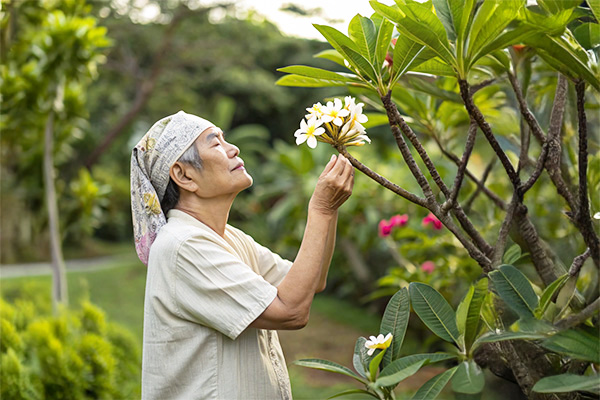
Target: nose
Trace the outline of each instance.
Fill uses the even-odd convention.
[[[230,143],[227,143],[228,148],[227,149],[227,153],[230,158],[234,158],[238,156],[240,152],[239,148],[236,146]]]

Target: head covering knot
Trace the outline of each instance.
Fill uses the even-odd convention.
[[[168,184],[170,167],[174,164],[203,131],[215,125],[205,119],[180,111],[175,114],[164,118],[155,123],[132,150],[130,183],[132,213],[135,245],[138,256],[143,263],[147,266],[150,248],[156,237],[160,228],[166,224],[166,217],[160,206]]]

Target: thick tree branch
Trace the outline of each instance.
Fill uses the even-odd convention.
[[[518,102],[520,111],[524,119],[527,123],[532,132],[539,142],[543,144],[546,140],[546,136],[540,126],[538,122],[532,112],[530,111],[524,98],[522,92],[520,85],[515,75],[508,71],[509,80],[514,91]]]
[[[574,258],[574,259],[568,273],[569,273],[570,276],[575,276],[579,274],[579,272],[583,265],[586,259],[591,255],[590,250],[588,247],[585,252],[582,254]]]
[[[466,80],[459,80],[460,91],[467,110],[469,114],[478,124],[480,128],[501,162],[513,186],[517,191],[520,186],[520,180],[515,170],[506,154],[502,149],[494,136],[490,126],[485,119],[483,115],[474,102],[468,84]]]
[[[591,255],[596,267],[600,267],[600,241],[597,234],[595,233],[591,217],[588,196],[587,180],[588,152],[587,144],[588,140],[587,129],[587,121],[585,111],[585,81],[581,80],[576,83],[577,102],[579,143],[578,160],[579,176],[578,205],[576,215],[576,222],[590,251]]]
[[[597,314],[600,310],[600,298],[597,298],[596,300],[586,307],[580,312],[576,314],[571,315],[568,317],[559,321],[554,325],[557,329],[561,330],[565,330],[576,326],[582,323],[589,318]]]
[[[398,127],[394,110],[394,106],[391,100],[391,91],[389,91],[386,96],[381,97],[386,110],[390,126],[397,143],[399,149],[409,169],[417,181],[417,182],[422,189],[427,201],[431,204],[435,203],[435,197],[426,178],[416,163],[402,135],[402,133]]]
[[[409,201],[426,208],[427,203],[426,199],[420,197],[404,189],[373,171],[348,153],[347,149],[341,145],[336,145],[335,147],[338,151],[341,154],[349,160],[354,167],[384,187]]]
[[[423,146],[420,142],[415,134],[398,112],[396,105],[391,100],[391,91],[381,98],[387,112],[391,127],[399,147],[410,169],[410,164],[414,164],[415,171],[411,170],[417,179],[425,182],[428,186],[421,185],[425,193],[426,189],[431,190],[428,183],[423,174],[416,164],[402,136],[402,132],[407,136],[425,164],[431,176],[448,200],[451,194],[449,189],[445,184]],[[493,249],[485,240],[473,225],[458,202],[453,203],[452,210],[461,226],[473,241],[479,250],[483,251],[486,255],[491,256]],[[433,197],[429,198],[426,193],[431,206],[437,203]],[[439,212],[446,214],[447,210]],[[402,131],[401,133],[398,129],[398,125]]]
[[[191,11],[186,7],[182,6],[181,10],[174,16],[167,27],[161,43],[153,58],[149,73],[147,77],[143,77],[136,93],[135,98],[129,109],[113,127],[109,130],[101,144],[97,146],[85,162],[85,167],[89,169],[96,164],[102,155],[112,144],[119,136],[133,121],[149,100],[154,89],[163,67],[163,61],[167,56],[176,29],[185,16],[190,15]]]
[[[445,213],[454,206],[464,178],[466,168],[475,143],[477,130],[477,123],[471,119],[465,145],[465,150],[458,166],[458,168],[452,189],[449,198],[442,206],[442,212]]]

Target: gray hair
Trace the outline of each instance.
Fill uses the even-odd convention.
[[[180,194],[179,188],[175,182],[169,176],[169,181],[164,195],[160,205],[165,215],[176,206],[179,200]],[[203,168],[203,162],[194,143],[180,156],[180,157],[177,161],[191,166],[199,171]]]

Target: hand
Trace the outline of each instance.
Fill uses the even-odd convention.
[[[320,176],[316,185],[315,190],[309,203],[309,209],[322,214],[328,215],[332,215],[336,213],[338,209],[351,195],[354,183],[354,168],[348,160],[341,155],[336,156],[334,154],[331,159]]]

